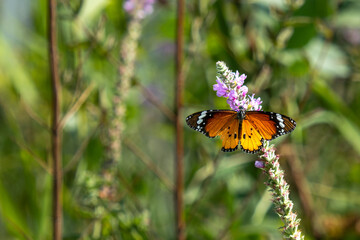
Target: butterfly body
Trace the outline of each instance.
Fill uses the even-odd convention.
[[[275,138],[288,133],[294,130],[296,126],[296,122],[292,119],[282,114],[272,112],[254,111],[245,111],[243,108],[238,111],[228,110],[208,110],[199,112],[189,115],[186,119],[187,124],[193,129],[202,133],[211,138],[218,136],[220,136],[222,143],[222,151],[229,152],[234,151],[238,148],[239,142],[242,150],[248,153],[256,153],[261,149],[265,140],[271,140]]]

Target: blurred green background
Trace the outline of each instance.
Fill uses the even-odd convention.
[[[207,109],[228,108],[225,99],[216,97],[212,87],[216,79],[216,61],[224,61],[232,70],[247,74],[246,86],[263,100],[263,109],[288,115],[297,121],[297,127],[293,133],[274,141],[290,188],[290,195],[295,204],[294,208],[302,220],[300,226],[307,239],[360,239],[360,2],[356,0],[318,0],[314,1],[268,0],[201,0],[186,2],[184,75],[186,80],[185,88],[184,117],[194,112]],[[69,115],[63,132],[64,204],[63,239],[174,239],[174,214],[172,186],[174,169],[175,132],[172,121],[165,112],[174,110],[174,52],[176,13],[175,1],[158,0],[154,7],[154,12],[143,20],[133,82],[126,101],[126,125],[121,162],[119,163],[114,200],[102,197],[103,183],[107,179],[102,173],[106,151],[106,132],[115,82],[118,77],[119,46],[127,31],[128,15],[123,11],[123,1],[107,0],[58,0],[58,40],[62,94],[62,111],[64,117],[82,95],[83,102],[78,110]],[[46,28],[47,14],[47,0],[1,0],[0,5],[0,239],[50,239],[52,195],[50,142],[51,94]],[[266,179],[260,170],[253,167],[256,156],[237,151],[233,153],[221,153],[219,140],[209,139],[185,126],[185,207],[187,239],[280,239],[279,227],[283,225],[272,208],[271,197],[263,183]]]

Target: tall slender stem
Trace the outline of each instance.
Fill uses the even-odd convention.
[[[57,51],[56,28],[56,0],[49,0],[48,5],[48,43],[49,51],[50,71],[51,77],[52,99],[52,112],[51,135],[53,166],[53,238],[55,240],[60,240],[62,237],[62,205],[61,200],[62,196],[61,192],[62,186],[62,174],[61,151],[61,130],[59,126],[60,120],[60,83],[58,71],[58,55]]]
[[[175,195],[175,205],[176,227],[176,239],[181,240],[185,239],[185,222],[184,217],[183,194],[184,190],[183,179],[183,171],[184,167],[183,158],[183,127],[182,123],[183,121],[182,116],[183,94],[183,90],[184,80],[182,68],[183,60],[183,48],[184,14],[184,0],[177,0],[177,21],[176,30],[177,28],[176,37],[176,50],[175,61],[176,65],[175,70],[176,77],[175,92],[175,115],[176,143],[175,172],[176,176],[175,182],[176,186]]]

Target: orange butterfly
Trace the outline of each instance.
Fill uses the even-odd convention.
[[[239,141],[242,150],[248,153],[256,153],[262,148],[264,140],[271,140],[285,134],[289,133],[295,129],[296,123],[293,119],[281,114],[272,112],[254,111],[246,111],[241,108],[239,112],[231,110],[208,110],[199,112],[189,115],[186,119],[187,124],[193,129],[202,133],[211,138],[218,136],[220,136],[222,143],[222,151],[227,152],[235,151],[238,147]]]

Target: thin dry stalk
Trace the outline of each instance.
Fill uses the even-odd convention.
[[[177,0],[177,21],[176,30],[177,28],[176,37],[176,51],[175,60],[176,64],[175,69],[176,78],[175,91],[175,122],[176,136],[175,165],[175,192],[174,196],[175,200],[176,232],[176,239],[181,240],[185,239],[185,221],[183,201],[184,185],[184,179],[183,172],[184,166],[183,157],[184,153],[183,144],[183,120],[182,116],[184,79],[182,66],[183,62],[183,44],[184,22],[184,0]]]
[[[48,9],[49,13],[48,18],[48,42],[49,52],[50,70],[51,78],[52,100],[52,112],[51,135],[53,166],[53,223],[52,221],[53,229],[53,239],[58,240],[62,239],[62,195],[61,191],[62,187],[62,173],[61,152],[62,132],[60,126],[61,102],[60,98],[61,92],[61,87],[59,78],[58,65],[57,38],[56,40],[56,0],[49,0],[48,5]]]

